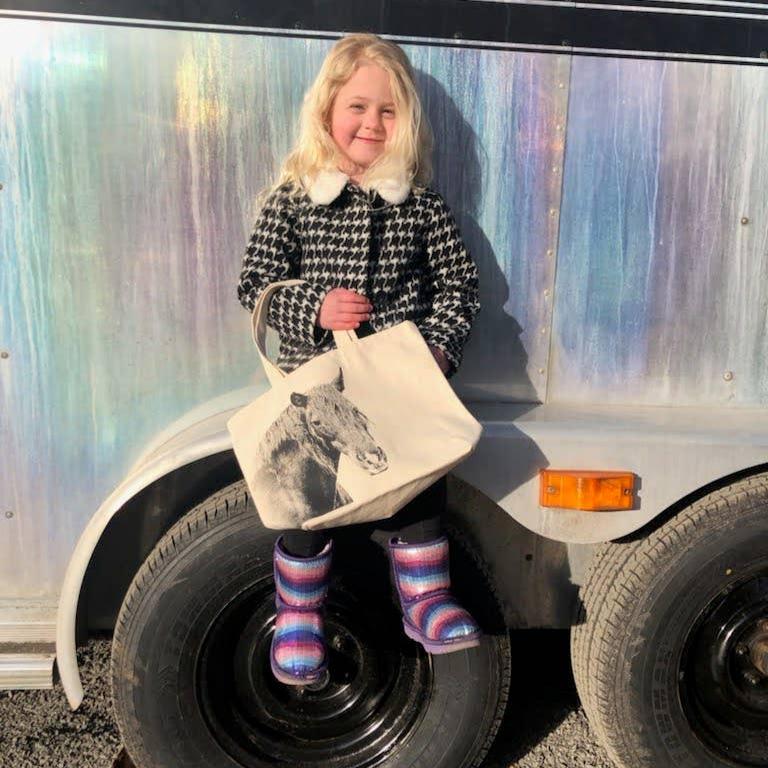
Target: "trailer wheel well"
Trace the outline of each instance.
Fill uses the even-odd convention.
[[[211,455],[175,469],[144,488],[128,501],[113,517],[102,535],[89,563],[78,600],[77,621],[77,645],[83,644],[91,634],[99,634],[112,631],[122,602],[130,584],[141,565],[165,532],[185,513],[216,491],[242,478],[242,474],[232,449]]]
[[[681,498],[653,518],[640,528],[627,535],[614,540],[618,543],[629,543],[643,539],[658,529],[671,519],[679,514],[682,510],[711,493],[722,489],[743,479],[761,474],[768,471],[768,463],[763,463],[734,472],[716,479]]]

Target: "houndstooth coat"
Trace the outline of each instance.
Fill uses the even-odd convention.
[[[317,355],[335,348],[332,332],[315,325],[324,297],[332,288],[343,287],[365,295],[373,306],[368,323],[356,330],[360,336],[383,329],[408,319],[415,322],[426,342],[443,350],[450,364],[448,379],[457,371],[474,318],[480,309],[477,268],[463,243],[452,213],[439,193],[428,188],[420,189],[389,180],[366,192],[339,171],[323,171],[308,188],[308,192],[292,196],[286,185],[273,192],[262,206],[245,252],[237,293],[240,302],[251,313],[262,290],[274,281],[297,278],[307,282],[279,289],[271,300],[267,321],[281,336],[277,366],[287,373]]]

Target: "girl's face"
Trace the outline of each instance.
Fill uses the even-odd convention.
[[[365,64],[360,66],[352,76],[339,90],[333,103],[331,114],[331,135],[342,154],[347,166],[340,169],[356,181],[373,161],[381,155],[394,132],[396,120],[395,107],[390,88],[389,74],[377,64]]]

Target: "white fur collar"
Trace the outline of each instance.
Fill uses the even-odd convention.
[[[308,194],[313,203],[327,205],[337,198],[349,180],[349,176],[338,170],[328,169],[319,171],[315,178],[310,182],[306,177],[304,179]],[[387,178],[375,182],[371,185],[383,199],[392,204],[402,203],[407,197],[411,189],[410,184],[405,179]]]

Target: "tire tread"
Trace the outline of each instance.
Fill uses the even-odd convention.
[[[761,509],[768,495],[768,473],[737,481],[694,502],[643,539],[624,543],[605,543],[596,549],[580,594],[581,599],[571,637],[571,657],[574,676],[582,704],[594,733],[617,765],[626,768],[644,768],[653,764],[654,757],[644,750],[635,728],[628,728],[616,701],[614,683],[616,648],[626,633],[627,621],[647,587],[663,568],[669,572],[681,550],[718,535],[737,524],[743,517]]]

